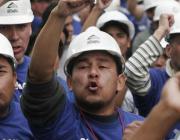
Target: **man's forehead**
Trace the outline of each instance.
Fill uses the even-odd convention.
[[[8,59],[11,59],[5,56],[0,54],[0,63],[2,66],[2,61],[4,65],[4,61],[6,63],[8,63]]]
[[[82,60],[89,58],[95,58],[95,56],[97,60],[97,58],[101,60],[106,60],[104,59],[108,60],[106,59],[114,57],[109,53],[106,51],[98,50],[100,51],[97,50],[95,51],[93,51],[85,52],[80,55],[76,58],[77,61]]]
[[[171,37],[173,41],[173,42],[177,44],[180,44],[180,34],[178,33],[176,34],[171,35],[170,39]]]

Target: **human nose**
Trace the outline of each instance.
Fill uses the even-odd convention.
[[[18,38],[18,32],[16,28],[17,27],[11,27],[9,33],[10,31],[10,36],[9,37],[11,41],[17,40]]]
[[[69,29],[71,33],[72,32],[74,31],[74,28],[72,24],[71,24],[69,28],[71,29]]]
[[[91,67],[89,73],[89,78],[98,78],[99,76],[99,71],[97,67]]]

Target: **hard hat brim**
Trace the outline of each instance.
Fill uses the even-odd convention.
[[[34,17],[35,16],[24,16],[20,15],[22,16],[1,16],[0,19],[0,25],[7,25],[18,24],[31,23],[33,21]]]

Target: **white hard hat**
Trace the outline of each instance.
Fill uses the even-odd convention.
[[[99,50],[102,51],[106,51],[114,56],[116,56],[120,59],[119,60],[120,63],[121,61],[123,70],[124,70],[124,60],[121,53],[120,49],[115,39],[108,34],[102,31],[101,31],[96,27],[89,27],[86,31],[81,33],[72,40],[72,42],[71,42],[67,52],[67,56],[65,61],[64,70],[64,71],[67,76],[71,73],[68,73],[68,66],[70,62],[83,53],[91,51]]]
[[[108,11],[102,14],[99,18],[96,24],[97,27],[100,28],[102,27],[107,23],[111,21],[115,21],[121,23],[122,23],[128,26],[129,29],[128,29],[131,40],[133,38],[135,33],[135,29],[133,23],[128,19],[126,15],[119,11],[115,10],[113,11]]]
[[[111,4],[105,9],[105,11],[118,10],[120,9],[120,5],[121,1],[119,0],[112,0]]]
[[[10,0],[4,3],[4,4],[0,6],[0,22],[1,26],[3,24],[7,25],[16,24],[21,24],[28,23],[32,22],[34,17],[33,13],[31,9],[31,5],[30,0]]]
[[[180,4],[176,1],[172,0],[170,1],[166,1],[162,2],[162,4],[157,6],[155,10],[155,13],[153,19],[154,21],[158,21],[160,19],[160,15],[163,14],[173,14],[173,15],[180,12]]]
[[[13,50],[11,44],[7,38],[3,35],[0,33],[0,55],[2,55],[9,58],[14,62],[14,66],[16,66],[16,60],[14,56]]]
[[[163,48],[167,48],[165,47],[169,44],[168,43],[165,39],[164,37],[160,42],[160,43]]]
[[[144,10],[146,11],[152,8],[154,8],[160,4],[160,2],[164,2],[164,0],[144,0]]]
[[[174,15],[174,21],[175,21],[172,27],[171,27],[169,35],[178,33],[179,35],[180,33],[180,13],[178,13]]]
[[[175,21],[170,30],[170,32],[166,37],[165,39],[168,43],[169,41],[169,40],[171,36],[171,35],[176,34],[180,34],[180,13],[178,13],[174,15],[174,21]]]

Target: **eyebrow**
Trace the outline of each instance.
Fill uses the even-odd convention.
[[[6,66],[1,64],[0,65],[0,69],[5,68],[6,68]]]

